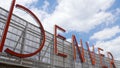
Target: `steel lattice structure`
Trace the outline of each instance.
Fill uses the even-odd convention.
[[[96,64],[94,65],[92,65],[90,60],[89,55],[87,50],[83,50],[85,51],[85,57],[86,61],[85,63],[81,63],[79,59],[78,52],[77,55],[76,61],[74,61],[73,56],[73,52],[72,43],[68,42],[58,38],[58,40],[57,47],[59,52],[65,53],[67,54],[67,58],[66,58],[59,56],[55,55],[53,49],[54,41],[53,43],[54,35],[46,31],[45,30],[46,36],[46,41],[44,47],[41,52],[40,51],[37,55],[27,58],[20,58],[10,55],[5,52],[0,53],[0,68],[4,65],[12,65],[25,67],[36,68],[101,68],[100,61],[98,54],[94,55],[96,56]],[[40,34],[42,32],[38,29],[40,29],[40,27],[36,26],[13,14],[12,17],[10,26],[8,31],[7,38],[5,42],[4,51],[7,48],[9,48],[14,51],[20,53],[24,54],[33,52],[37,49],[39,48],[39,44],[41,43],[42,38]],[[8,14],[8,11],[0,7],[0,41],[5,26]],[[110,68],[109,62],[107,57],[104,57],[103,62],[106,65]],[[115,61],[115,64],[117,68],[120,68],[120,61]]]

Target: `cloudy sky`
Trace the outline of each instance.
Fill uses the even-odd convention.
[[[104,52],[109,51],[113,54],[116,60],[120,60],[120,21],[120,0],[75,0],[77,1],[73,0],[17,0],[15,4],[19,4],[23,5],[28,8],[36,14],[41,21],[45,30],[51,32],[49,33],[53,33],[53,28],[55,24],[59,25],[60,26],[66,30],[66,33],[62,33],[67,39],[69,42],[71,39],[72,34],[76,35],[78,41],[79,43],[80,38],[84,40],[82,41],[85,43],[87,41],[89,42],[90,46],[95,45],[96,49],[98,47],[100,47],[104,49]],[[16,14],[21,17],[36,25],[37,25],[35,22],[29,15],[22,11],[16,8],[14,10],[14,14]],[[6,9],[8,11],[12,0],[0,0],[0,7],[2,7]],[[86,45],[84,44],[84,48]]]

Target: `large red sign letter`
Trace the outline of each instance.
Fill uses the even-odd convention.
[[[102,68],[109,68],[105,65],[104,65],[102,60],[103,60],[104,55],[99,52],[104,50],[100,48],[98,48],[99,57],[100,59],[100,63],[102,66]]]
[[[114,61],[114,59],[113,55],[109,52],[107,52],[107,53],[109,60],[110,64],[110,68],[116,68]],[[113,59],[110,59],[110,55],[111,57]]]
[[[76,55],[75,51],[76,53],[75,48],[76,50],[77,49],[79,56],[79,58],[82,63],[85,62],[84,53],[82,42],[82,40],[81,40],[82,52],[79,50],[81,49],[78,45],[75,35],[72,35],[72,45],[74,49],[74,60],[76,59]],[[75,47],[76,45],[76,48]]]
[[[95,56],[94,45],[93,48],[93,52],[90,51],[89,44],[86,42],[87,47],[90,57],[92,65],[95,65]],[[94,56],[94,57],[93,58],[93,56]]]
[[[11,5],[10,9],[6,23],[2,36],[0,43],[0,52],[2,52],[4,45],[7,34],[10,23],[10,22],[12,15],[15,3],[16,0],[13,0]]]
[[[41,33],[43,37],[43,39],[41,43],[39,48],[37,48],[39,49],[34,52],[29,54],[23,54],[17,53],[7,48],[5,51],[6,52],[10,54],[18,57],[23,58],[29,57],[34,55],[41,51],[44,45],[45,41],[45,32],[43,27],[40,21],[36,16],[34,13],[33,13],[28,9],[21,5],[17,4],[16,7],[22,9],[30,14],[36,21],[39,25],[41,30]]]
[[[57,29],[61,30],[61,31],[65,32],[66,31],[62,28],[56,25],[55,26],[54,30],[55,28],[54,33],[54,53],[58,55],[58,56],[67,57],[67,55],[62,53],[58,52],[57,47],[57,38],[61,38],[63,40],[67,39],[66,38],[58,34],[57,36]]]

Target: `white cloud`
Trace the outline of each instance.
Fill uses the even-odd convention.
[[[68,31],[88,32],[90,30],[95,28],[96,26],[101,24],[102,23],[110,24],[114,22],[114,20],[119,13],[120,13],[120,9],[117,9],[114,14],[111,13],[113,12],[105,11],[111,7],[115,0],[76,0],[78,1],[70,0],[56,0],[58,1],[58,5],[55,8],[54,12],[52,14],[48,14],[45,10],[48,8],[49,4],[47,1],[48,0],[45,0],[44,5],[45,6],[39,6],[44,8],[42,9],[44,10],[39,9],[39,7],[36,7],[33,5],[39,1],[37,0],[17,0],[16,4],[20,4],[25,6],[27,7],[35,13],[42,22],[43,25],[45,29],[46,30],[52,33],[53,31],[53,27],[56,23],[57,24],[62,27]],[[118,59],[120,55],[118,47],[119,48],[120,48],[119,44],[120,37],[117,38],[110,41],[105,42],[103,41],[99,41],[96,43],[96,47],[100,47],[113,53],[116,57],[116,59]],[[25,19],[33,23],[35,22],[31,19],[29,15],[25,13],[20,11],[20,10],[15,9],[14,12],[15,14],[19,15]],[[12,0],[1,0],[0,3],[0,7],[2,7],[8,10],[10,6]],[[116,30],[120,28],[117,26],[113,28],[113,32],[115,33],[110,34],[110,36],[106,36],[106,34],[103,34],[107,37],[105,38],[101,38],[104,39],[109,38],[113,36],[117,33],[119,32],[115,31],[114,30],[114,29]],[[95,37],[94,35],[93,38],[97,38],[95,33]],[[109,34],[109,29],[108,32]],[[100,37],[99,40],[101,39]]]
[[[36,16],[41,20],[47,16],[48,16],[47,12],[46,12],[42,10],[38,8],[40,7],[36,7],[33,5],[39,1],[37,0],[16,0],[16,4],[19,4],[24,6],[28,8],[32,11],[33,11],[33,14],[34,12]],[[16,8],[15,8],[13,13],[28,21],[36,25],[37,25],[37,24],[30,15],[23,11]],[[0,7],[2,7],[7,10],[9,10],[9,9],[11,5],[12,0],[1,0],[0,3]],[[44,5],[43,6],[39,6],[42,7],[45,11],[49,5],[49,3],[45,0]]]
[[[38,0],[17,0],[16,4],[17,3],[23,5],[27,7],[35,13],[41,21],[45,29],[46,30],[52,33],[53,33],[54,25],[56,24],[62,27],[68,31],[88,32],[90,30],[95,28],[95,26],[102,24],[100,23],[105,23],[109,24],[113,22],[110,21],[113,21],[116,16],[117,15],[115,15],[110,12],[106,12],[106,10],[110,8],[114,2],[116,0],[96,0],[98,1],[90,0],[76,0],[78,1],[70,0],[56,0],[58,1],[58,5],[55,8],[54,12],[52,14],[48,14],[45,10],[47,10],[48,6],[50,5],[48,1],[46,0],[44,1],[44,5],[43,6],[39,6],[43,8],[43,10],[39,9],[39,7],[35,7],[34,4],[38,2]],[[34,23],[34,21],[29,15],[24,13],[25,12],[20,12],[19,10],[15,9],[14,12],[16,14],[33,23]],[[4,7],[8,9],[10,6],[10,2],[13,0],[3,0],[0,2],[0,6]],[[5,2],[6,4],[6,5],[4,4]]]
[[[23,5],[28,6],[38,1],[39,0],[16,0],[16,4],[20,4]],[[12,0],[1,0],[0,3],[0,7],[4,7],[2,8],[9,10]]]
[[[106,10],[110,8],[114,2],[114,0],[96,0],[98,1],[90,0],[76,0],[78,1],[71,0],[67,1],[69,0],[60,0],[60,1],[58,0],[58,5],[53,13],[48,17],[43,20],[44,24],[48,26],[48,27],[45,27],[47,30],[48,28],[49,27],[53,29],[54,28],[52,28],[54,24],[57,24],[64,28],[68,31],[77,31],[81,32],[79,31],[87,32],[92,29],[96,27],[94,26],[100,25],[102,23],[113,23],[111,22],[114,18],[114,15],[110,12],[106,12]],[[49,31],[51,31],[50,29]],[[50,24],[52,25],[49,25]]]
[[[44,2],[44,3],[43,7],[42,7],[45,12],[47,10],[49,5],[50,5],[48,1],[46,0]]]
[[[67,41],[70,42],[73,40],[70,38],[68,38]]]
[[[32,4],[37,2],[39,0],[16,0],[16,3],[24,5],[27,5]]]
[[[93,34],[94,35],[90,37],[90,39],[103,40],[109,39],[116,35],[116,34],[120,32],[120,27],[118,26],[117,26],[110,28],[106,28]]]
[[[116,38],[105,42],[103,41],[98,41],[95,46],[96,48],[99,47],[105,50],[104,51],[104,52],[108,51],[112,53],[116,60],[120,60],[119,56],[120,58],[120,50],[119,52],[120,44],[120,36]]]
[[[11,0],[1,0],[0,3],[0,7],[5,7],[3,8],[9,10],[10,4],[11,4]]]

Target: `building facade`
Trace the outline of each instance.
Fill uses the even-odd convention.
[[[44,46],[42,50],[42,51],[31,57],[25,58],[21,58],[13,56],[5,52],[6,49],[8,48],[18,53],[25,54],[31,53],[33,52],[41,46],[39,44],[41,43],[42,37],[40,29],[40,27],[34,25],[21,18],[14,14],[13,13],[11,21],[7,35],[7,37],[5,41],[5,45],[2,52],[0,54],[0,68],[102,68],[101,64],[100,63],[99,55],[97,54],[95,54],[96,58],[96,64],[94,65],[91,64],[89,53],[87,50],[84,50],[85,53],[84,54],[85,59],[86,59],[84,63],[81,63],[80,59],[79,58],[78,52],[76,51],[77,52],[76,56],[76,60],[74,60],[74,57],[72,43],[66,41],[59,38],[57,38],[57,48],[59,52],[67,54],[67,57],[62,57],[55,54],[54,53],[54,35],[46,31],[45,30],[46,40]],[[5,26],[8,15],[8,11],[0,7],[0,39],[1,41],[3,31],[4,31]],[[107,67],[108,68],[110,68],[109,59],[106,57],[104,57],[102,61]],[[120,61],[115,60],[115,62],[116,68],[120,68]]]

